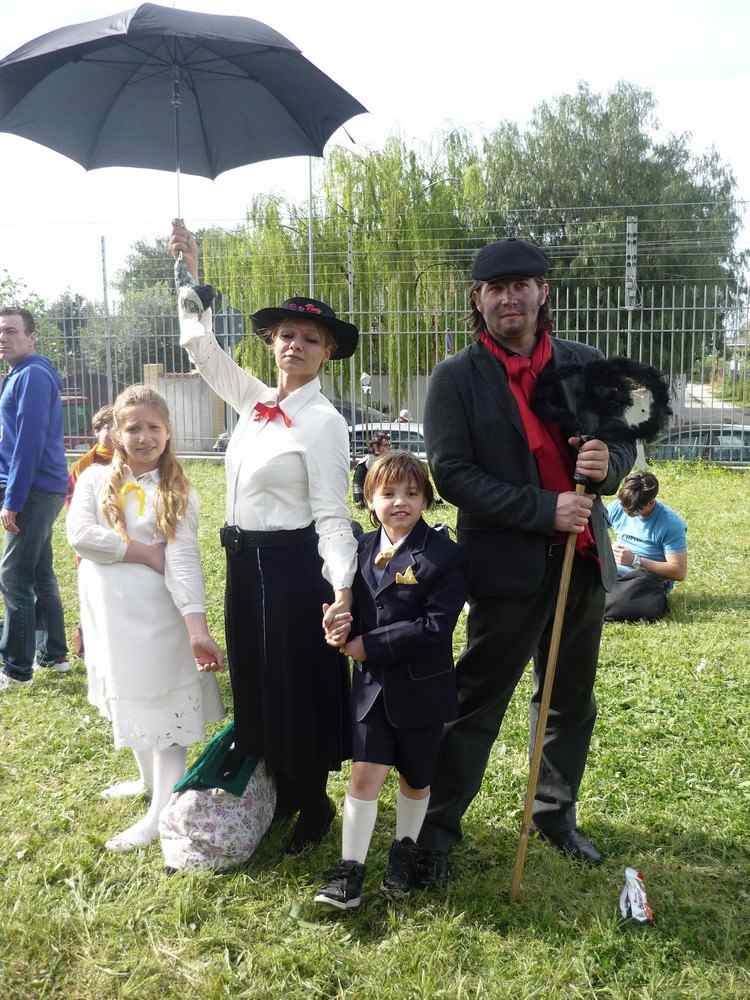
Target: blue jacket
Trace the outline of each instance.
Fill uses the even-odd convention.
[[[15,512],[22,510],[32,489],[50,493],[66,493],[68,476],[64,449],[60,375],[45,356],[31,355],[10,370],[0,391],[0,485],[5,487],[4,507]]]
[[[354,621],[351,636],[361,634],[368,659],[355,667],[352,682],[353,716],[358,721],[363,721],[381,691],[387,718],[395,728],[420,728],[450,721],[457,715],[457,698],[452,649],[453,630],[466,598],[463,554],[459,547],[420,519],[389,562],[379,583],[375,579],[372,566],[380,531],[368,532],[359,540],[359,566],[353,586]],[[397,582],[396,574],[405,574],[409,569],[414,582],[410,584]]]

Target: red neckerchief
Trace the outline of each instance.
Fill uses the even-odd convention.
[[[510,353],[502,348],[485,329],[479,333],[479,341],[503,366],[506,372],[509,388],[516,402],[530,449],[536,460],[542,489],[560,493],[574,490],[573,473],[574,469],[568,444],[558,424],[545,424],[531,409],[530,402],[537,377],[552,359],[552,342],[548,332],[544,331],[539,335],[532,354],[528,357]],[[576,551],[580,554],[595,554],[596,547],[589,523],[576,538]]]
[[[253,417],[254,421],[258,421],[265,420],[269,422],[280,416],[286,427],[292,426],[292,421],[285,412],[281,409],[279,404],[269,405],[259,402],[254,407],[255,412]]]

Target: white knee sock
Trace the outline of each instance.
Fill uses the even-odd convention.
[[[141,780],[145,788],[150,792],[153,787],[154,782],[153,765],[153,751],[134,750],[133,751],[139,770]]]
[[[153,772],[153,788],[150,808],[144,817],[127,829],[109,840],[105,845],[109,850],[122,852],[145,846],[158,837],[158,823],[160,814],[171,795],[173,786],[184,773],[186,761],[186,748],[174,746],[167,749],[152,752]]]
[[[408,798],[399,790],[397,804],[396,839],[401,840],[407,837],[416,842],[422,827],[428,807],[429,795],[421,799]]]
[[[343,814],[342,847],[342,859],[354,861],[364,864],[369,848],[376,820],[378,808],[378,800],[366,800],[356,799],[347,793],[344,803]]]
[[[140,776],[138,780],[129,780],[116,783],[104,789],[101,793],[102,798],[111,800],[128,797],[134,797],[151,791],[153,784],[153,752],[133,749],[133,753],[137,763]]]
[[[153,752],[153,769],[154,781],[151,806],[147,815],[158,829],[159,815],[171,797],[174,784],[184,775],[186,766],[187,747],[173,746],[167,749]]]

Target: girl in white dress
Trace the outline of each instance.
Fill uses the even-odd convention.
[[[67,518],[67,539],[81,558],[78,580],[89,681],[89,699],[113,725],[115,748],[130,746],[138,764],[141,781],[120,783],[102,793],[109,798],[151,790],[151,806],[143,818],[105,843],[108,850],[125,851],[146,845],[158,837],[158,819],[176,781],[184,774],[187,747],[203,738],[206,724],[220,719],[224,714],[216,680],[210,673],[223,668],[223,654],[208,632],[205,614],[205,596],[197,536],[198,500],[172,450],[169,411],[163,398],[151,387],[135,385],[123,391],[114,402],[113,459],[111,466],[92,466],[80,476]]]

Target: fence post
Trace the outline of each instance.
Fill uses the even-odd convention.
[[[158,391],[160,378],[164,376],[164,366],[160,363],[147,363],[143,365],[143,384],[151,387]]]

